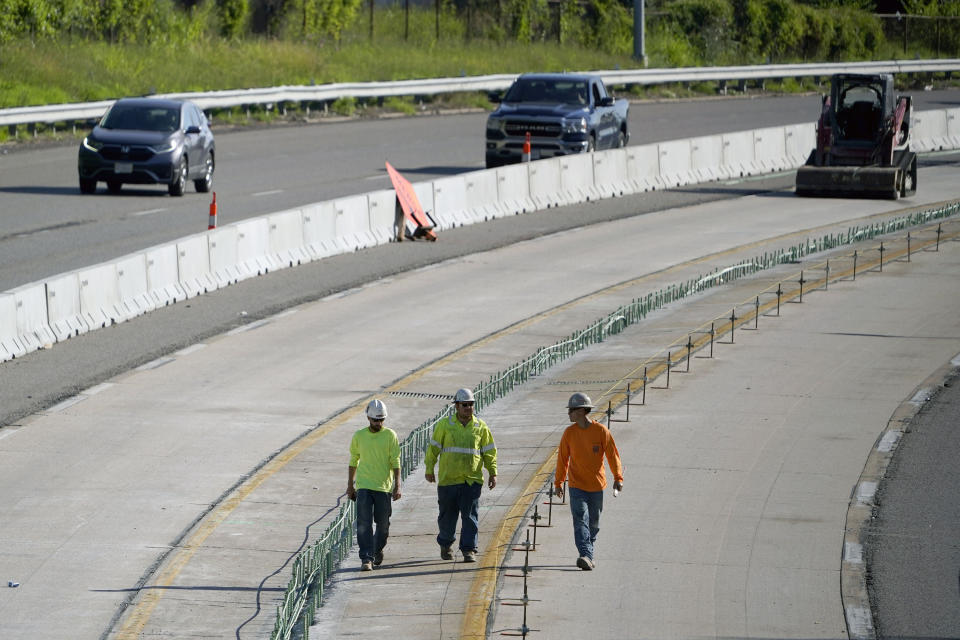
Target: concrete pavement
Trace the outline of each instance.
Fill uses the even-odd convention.
[[[690,373],[674,372],[668,389],[662,378],[652,383],[643,406],[631,406],[631,421],[611,423],[625,466],[625,490],[618,499],[606,492],[594,572],[577,570],[568,506],[554,503],[550,520],[536,528],[536,549],[528,554],[521,543],[533,534],[532,503],[544,517],[552,510],[543,489],[553,469],[550,456],[566,423],[564,405],[569,394],[580,389],[602,402],[641,361],[667,343],[767,285],[754,278],[675,307],[583,353],[488,407],[483,416],[495,431],[501,461],[500,484],[481,498],[481,560],[477,565],[441,561],[437,549],[435,488],[413,476],[396,508],[384,566],[370,574],[359,572],[355,554],[335,576],[329,598],[310,631],[311,638],[335,638],[386,634],[401,638],[474,638],[522,635],[525,623],[531,638],[847,638],[844,607],[868,604],[841,598],[847,520],[864,465],[893,412],[931,372],[949,362],[960,350],[960,299],[952,294],[960,267],[960,245],[953,242],[913,258],[806,295],[803,303],[784,304],[780,316],[762,315],[758,330],[740,329],[734,343],[718,342],[712,360],[701,351],[692,361]],[[491,581],[497,585],[489,616],[481,600],[491,594]]]

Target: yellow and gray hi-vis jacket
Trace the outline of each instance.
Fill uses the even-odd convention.
[[[467,425],[461,424],[452,411],[452,413],[438,422],[426,450],[425,458],[426,474],[433,474],[435,466],[439,457],[438,485],[444,486],[464,483],[473,484],[483,484],[482,469],[485,467],[490,475],[497,475],[497,452],[492,433],[484,421],[475,416]]]

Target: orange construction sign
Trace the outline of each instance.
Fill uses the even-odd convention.
[[[386,168],[396,193],[397,198],[404,215],[407,236],[413,238],[425,238],[432,241],[437,239],[436,233],[432,230],[436,225],[427,213],[423,210],[412,184],[407,180],[386,161]]]

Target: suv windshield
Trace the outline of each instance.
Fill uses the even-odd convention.
[[[559,103],[584,106],[588,104],[588,87],[586,81],[570,80],[563,79],[557,80],[538,78],[519,78],[511,87],[504,98],[504,102],[521,103],[519,102],[534,103],[538,102],[555,104]]]
[[[99,126],[108,129],[141,130],[149,131],[170,132],[177,130],[180,125],[179,109],[157,106],[115,104],[104,117]]]

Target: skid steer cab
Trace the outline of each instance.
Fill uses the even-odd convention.
[[[897,198],[914,195],[917,184],[917,155],[909,149],[912,100],[910,96],[895,96],[893,74],[839,74],[831,77],[831,94],[824,96],[816,134],[816,148],[811,152],[805,165],[798,169],[795,193],[802,196],[839,196]]]

